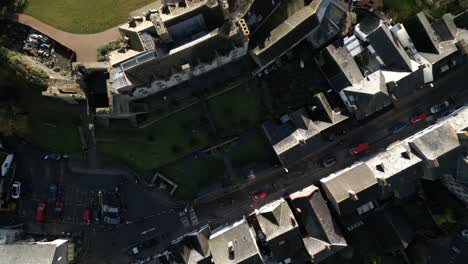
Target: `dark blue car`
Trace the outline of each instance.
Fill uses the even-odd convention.
[[[391,127],[390,130],[391,133],[396,134],[400,132],[405,129],[408,125],[408,123],[404,122],[398,122],[398,123]]]
[[[51,204],[55,204],[55,203],[57,199],[58,188],[56,184],[50,184],[48,187],[48,203]]]

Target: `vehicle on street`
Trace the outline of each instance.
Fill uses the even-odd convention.
[[[405,129],[408,125],[406,122],[398,122],[389,129],[392,134],[396,134],[400,132]]]
[[[102,212],[105,213],[113,213],[118,214],[119,212],[119,208],[115,206],[112,206],[104,204],[103,206],[102,204]]]
[[[90,225],[91,223],[91,217],[92,211],[88,208],[86,209],[85,210],[83,214],[83,221],[85,225]]]
[[[252,195],[251,199],[253,203],[259,202],[258,201],[263,199],[267,196],[266,192],[260,192],[258,193],[257,193],[253,195]]]
[[[351,156],[354,156],[364,151],[369,148],[369,146],[368,142],[362,142],[351,148],[348,151]]]
[[[329,156],[331,157],[323,158],[321,161],[322,166],[326,168],[327,167],[329,167],[336,163],[337,159],[333,156]]]
[[[46,212],[47,204],[43,202],[41,202],[40,204],[39,202],[37,209],[36,208],[36,213],[35,217],[36,221],[40,222],[44,222],[45,220],[45,216]]]
[[[411,123],[414,124],[423,120],[426,119],[427,116],[426,113],[422,112],[423,113],[420,113],[411,117],[410,120]]]
[[[442,114],[440,118],[437,120],[441,120],[445,119],[450,116],[456,116],[458,113],[463,107],[463,105],[456,105]]]
[[[48,203],[53,204],[56,202],[57,198],[58,188],[56,184],[49,184],[48,189]]]
[[[451,244],[450,246],[453,251],[458,254],[460,254],[463,250],[467,248],[468,244],[468,231],[467,227],[465,227],[458,231],[451,242]]]
[[[120,216],[116,215],[105,215],[103,219],[104,223],[111,225],[117,225],[121,223],[121,219]]]
[[[433,106],[430,108],[430,112],[433,114],[440,112],[447,108],[450,104],[448,101],[445,101],[441,103]]]
[[[12,185],[11,193],[11,197],[14,199],[18,199],[20,198],[21,190],[21,182],[17,181],[14,181]]]
[[[58,153],[52,152],[53,153],[49,153],[44,156],[45,161],[46,160],[50,159],[53,160],[57,160],[57,161],[61,159],[62,157],[62,155]]]
[[[55,210],[54,208],[55,214],[59,217],[60,217],[63,211],[64,206],[63,202],[59,201],[56,201],[55,206]]]

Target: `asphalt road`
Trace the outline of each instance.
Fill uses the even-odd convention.
[[[185,232],[192,229],[192,222],[186,223],[188,216],[182,215],[184,209],[174,208],[174,204],[169,204],[156,192],[146,189],[127,175],[82,173],[71,172],[68,159],[54,160],[44,160],[45,152],[27,143],[17,145],[16,153],[17,167],[16,179],[23,183],[22,197],[18,202],[18,218],[15,222],[24,224],[26,232],[38,236],[43,235],[47,236],[60,235],[64,232],[75,234],[84,234],[85,247],[84,247],[87,263],[128,263],[130,257],[125,251],[129,248],[151,238],[156,238],[160,240],[167,240],[170,235]],[[124,223],[112,228],[106,226],[93,224],[89,226],[84,226],[82,216],[85,209],[92,206],[99,190],[114,191],[117,186],[125,209],[123,215]],[[47,188],[52,182],[59,186],[59,199],[65,204],[61,218],[54,215],[53,210],[54,205],[50,205],[46,215],[46,221],[42,223],[35,222],[35,211],[39,202],[47,201]],[[115,256],[113,262],[109,256]]]
[[[238,219],[267,203],[281,197],[285,194],[294,192],[312,184],[316,184],[322,178],[334,172],[342,169],[364,158],[384,149],[394,142],[408,137],[434,123],[435,119],[441,114],[430,116],[429,107],[450,98],[458,104],[468,103],[468,89],[466,89],[468,66],[465,65],[436,82],[433,88],[427,88],[398,103],[397,107],[374,118],[366,123],[352,128],[350,132],[325,146],[292,167],[288,168],[288,172],[283,171],[270,175],[244,189],[233,192],[208,203],[200,204],[195,208],[202,221],[210,222],[214,226]],[[408,122],[410,117],[423,111],[429,115],[425,121],[409,126],[401,132],[394,135],[388,129],[400,121]],[[369,141],[370,149],[361,155],[354,157],[350,157],[347,152],[348,147],[362,141]],[[339,162],[328,168],[321,167],[319,161],[323,156],[335,155]],[[251,204],[250,195],[260,192],[268,192],[268,197],[256,204]]]

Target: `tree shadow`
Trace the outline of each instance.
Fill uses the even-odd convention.
[[[10,16],[16,13],[21,13],[25,10],[29,3],[29,0],[1,0],[0,3],[0,15],[3,16]]]

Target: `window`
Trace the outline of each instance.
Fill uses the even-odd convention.
[[[374,207],[372,200],[371,202],[369,202],[357,208],[357,211],[359,215],[361,215],[375,208]]]

